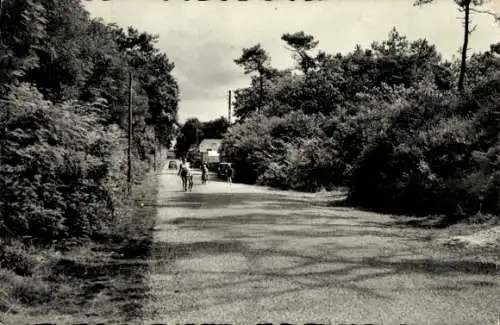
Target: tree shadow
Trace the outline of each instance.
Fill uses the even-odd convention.
[[[416,214],[412,215],[407,212],[398,212],[398,211],[385,208],[368,208],[356,205],[350,202],[348,198],[334,200],[327,203],[327,207],[343,208],[347,210],[353,210],[355,209],[360,211],[376,213],[389,216],[392,220],[391,226],[398,227],[406,227],[424,229],[444,229],[462,222],[467,218],[465,216],[461,218],[456,216],[444,215],[418,215]]]
[[[156,207],[185,208],[193,208],[202,206],[206,209],[214,209],[218,208],[229,207],[232,205],[240,206],[245,204],[255,206],[257,205],[266,209],[281,209],[285,207],[292,209],[304,209],[304,208],[317,206],[317,204],[298,199],[290,198],[285,195],[280,194],[258,193],[201,193],[191,192],[186,195],[173,197],[169,198],[168,201],[163,204],[155,204]]]
[[[456,224],[457,224],[464,220],[454,217],[441,215],[437,216],[415,217],[411,217],[399,215],[397,216],[392,216],[391,218],[393,221],[392,226],[407,227],[426,229],[444,229]]]
[[[389,300],[398,299],[386,288],[367,287],[363,281],[386,278],[393,276],[419,274],[435,276],[446,276],[462,274],[496,276],[500,274],[496,264],[460,260],[446,261],[427,258],[413,259],[403,259],[393,254],[389,254],[358,258],[341,256],[333,253],[338,251],[352,249],[352,247],[339,244],[330,244],[328,257],[311,255],[283,249],[266,249],[254,248],[238,240],[180,244],[164,242],[155,243],[151,263],[155,264],[157,272],[173,275],[181,279],[192,277],[201,281],[192,283],[184,281],[174,283],[177,289],[170,299],[175,299],[175,294],[183,294],[186,299],[205,296],[206,292],[210,292],[210,300],[191,301],[191,306],[173,305],[168,308],[168,313],[190,312],[215,306],[267,298],[277,298],[286,294],[314,290],[323,290],[327,288],[335,288],[352,291],[356,293],[374,299]],[[200,257],[215,256],[228,253],[241,254],[251,265],[257,259],[263,257],[268,259],[295,258],[293,265],[276,269],[263,267],[246,270],[234,270],[221,268],[216,270],[207,268],[175,270],[175,261]],[[473,287],[488,287],[499,286],[496,281],[462,279],[452,284],[444,284],[428,285],[429,290],[461,291]],[[271,288],[264,288],[258,284],[262,282],[284,282],[288,285],[278,285]],[[176,252],[175,258],[165,259],[169,252]],[[212,281],[202,281],[208,277]],[[396,261],[390,259],[397,257]],[[323,269],[314,270],[319,267]]]
[[[161,306],[168,313],[194,312],[218,305],[222,306],[242,302],[252,302],[267,298],[277,298],[292,293],[302,293],[313,290],[323,292],[332,288],[350,291],[356,295],[386,301],[397,299],[396,290],[384,287],[391,277],[425,275],[434,279],[443,276],[458,276],[453,285],[436,281],[425,285],[426,289],[458,292],[473,287],[485,288],[499,286],[493,277],[499,275],[497,264],[456,258],[445,260],[423,256],[406,257],[414,253],[404,248],[395,248],[388,252],[381,252],[362,241],[369,236],[376,237],[381,240],[394,239],[407,241],[423,239],[419,234],[403,234],[390,228],[405,226],[394,219],[379,222],[340,213],[351,210],[351,207],[330,206],[325,202],[316,202],[275,193],[193,193],[172,196],[163,204],[155,204],[150,207],[183,208],[194,210],[201,209],[205,210],[238,207],[243,213],[235,215],[228,215],[172,218],[161,222],[174,226],[179,230],[202,231],[218,234],[218,240],[198,240],[192,237],[190,242],[156,241],[149,239],[129,244],[119,250],[119,254],[129,258],[107,265],[108,270],[104,273],[129,282],[132,277],[143,292],[130,283],[129,290],[115,290],[114,299],[124,302],[122,309],[129,319],[145,317],[144,307],[148,300],[145,274],[167,275],[159,299],[168,301]],[[293,245],[293,240],[325,238],[328,243],[317,241],[308,250]],[[90,295],[107,290],[96,280],[94,286],[83,290]],[[87,266],[86,273],[98,278],[104,274]],[[270,213],[255,213],[248,207],[267,209]],[[348,244],[345,237],[360,237],[359,242]],[[237,257],[245,267],[230,267]],[[220,265],[220,256],[225,256],[228,265]],[[319,207],[326,209],[327,213],[311,211]],[[487,276],[492,278],[479,279],[470,279],[475,276]],[[278,229],[282,227],[301,227],[302,229]],[[282,242],[292,243],[288,248],[281,246]],[[370,281],[380,285],[373,287],[366,284]],[[244,229],[253,226],[252,231],[245,233]],[[363,253],[352,254],[355,250]],[[331,222],[321,222],[330,218]],[[270,284],[265,288],[262,283]]]
[[[174,280],[167,284],[167,289],[164,293],[169,301],[188,299],[191,304],[185,305],[175,303],[165,307],[169,313],[193,312],[218,305],[222,306],[237,302],[251,302],[257,299],[276,298],[287,294],[313,290],[323,290],[327,288],[335,288],[351,291],[356,294],[380,300],[389,300],[397,299],[387,290],[366,286],[365,281],[373,279],[384,279],[392,276],[421,274],[434,276],[475,275],[499,276],[499,270],[495,264],[460,260],[444,261],[430,258],[406,259],[393,253],[358,258],[349,254],[350,250],[367,248],[361,242],[357,246],[345,245],[340,242],[332,242],[315,246],[316,255],[291,249],[269,248],[256,248],[239,238],[228,240],[217,240],[182,243],[157,241],[137,244],[142,255],[130,260],[124,260],[104,265],[82,265],[65,266],[66,274],[71,277],[93,278],[94,282],[81,289],[87,295],[80,298],[83,302],[99,292],[115,290],[112,301],[122,303],[121,308],[128,321],[146,316],[143,312],[148,296],[148,289],[144,284],[144,274],[151,272],[172,276]],[[251,269],[239,270],[224,269],[212,270],[207,265],[201,264],[199,268],[178,270],[177,262],[200,258],[215,257],[228,254],[243,257],[251,265],[261,258],[268,260],[292,259],[296,262],[277,269],[273,263]],[[478,287],[499,286],[493,281],[464,279],[453,284],[435,284],[428,289],[455,291],[465,290],[473,286]],[[105,283],[106,276],[129,281],[129,285],[118,291]],[[262,214],[230,221],[234,224],[266,219]],[[192,227],[207,227],[196,224],[196,220],[184,217],[176,225]],[[284,282],[288,285],[278,285],[266,290],[259,284],[263,282]],[[219,217],[211,218],[214,226],[221,225],[231,220]],[[272,239],[260,236],[260,240],[270,242]],[[210,299],[203,299],[206,292],[210,292]],[[338,236],[343,234],[332,232],[328,236]],[[193,282],[186,280],[191,277],[198,280]],[[130,279],[135,279],[135,284],[130,283]],[[237,291],[240,286],[246,289]],[[366,233],[361,228],[359,233]]]

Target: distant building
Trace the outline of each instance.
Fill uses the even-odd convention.
[[[222,141],[221,139],[204,139],[199,145],[199,150],[201,154],[202,160],[208,163],[218,163],[219,161],[219,149],[221,145]]]

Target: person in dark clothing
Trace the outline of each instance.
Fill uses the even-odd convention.
[[[202,184],[206,184],[208,179],[208,168],[206,163],[203,163],[202,168]]]
[[[189,167],[188,164],[184,158],[183,158],[181,163],[179,169],[178,175],[181,177],[182,183],[182,187],[184,191],[187,191],[188,189],[188,179],[190,175]]]
[[[232,184],[232,180],[234,172],[232,166],[227,166],[226,169],[226,175],[228,184],[230,185]]]

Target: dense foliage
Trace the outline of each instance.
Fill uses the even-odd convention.
[[[349,189],[348,200],[359,206],[409,213],[425,214],[438,213],[464,217],[479,212],[498,213],[500,208],[499,104],[500,94],[500,58],[498,45],[492,45],[490,51],[473,54],[468,61],[464,90],[458,92],[455,87],[460,71],[460,63],[443,61],[435,47],[422,39],[411,41],[393,29],[386,41],[373,43],[367,50],[357,46],[351,53],[331,55],[320,51],[314,55],[310,53],[318,44],[312,37],[303,33],[285,34],[282,38],[291,49],[297,64],[295,70],[281,71],[268,67],[252,79],[252,85],[237,92],[235,107],[239,122],[228,130],[222,145],[221,155],[234,163],[241,181],[297,190],[312,191],[346,185]],[[245,49],[238,63],[248,59],[252,49]],[[260,77],[265,86],[260,107]],[[269,57],[259,46],[259,57]]]
[[[155,149],[160,145],[168,146],[174,135],[171,127],[176,118],[178,97],[177,83],[171,74],[174,64],[154,46],[158,37],[130,28],[126,30],[90,17],[78,0],[4,0],[2,4],[0,55],[0,128],[1,150],[0,173],[0,226],[2,238],[30,238],[36,241],[49,243],[69,238],[89,237],[107,230],[120,214],[120,208],[126,201],[126,160],[129,88],[129,76],[132,75],[133,125],[133,163],[134,179],[139,182],[151,165]]]

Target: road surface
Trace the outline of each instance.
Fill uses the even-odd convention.
[[[328,206],[305,195],[270,190],[258,187],[212,181],[204,186],[199,184],[199,176],[192,193],[184,193],[174,171],[161,174],[155,234],[147,277],[149,293],[142,310],[144,324],[159,323],[175,324],[200,323],[239,324],[279,323],[302,324],[309,323],[338,324],[496,324],[500,306],[500,271],[492,265],[478,263],[428,245],[428,234],[426,230],[397,227],[389,216],[346,208]]]

